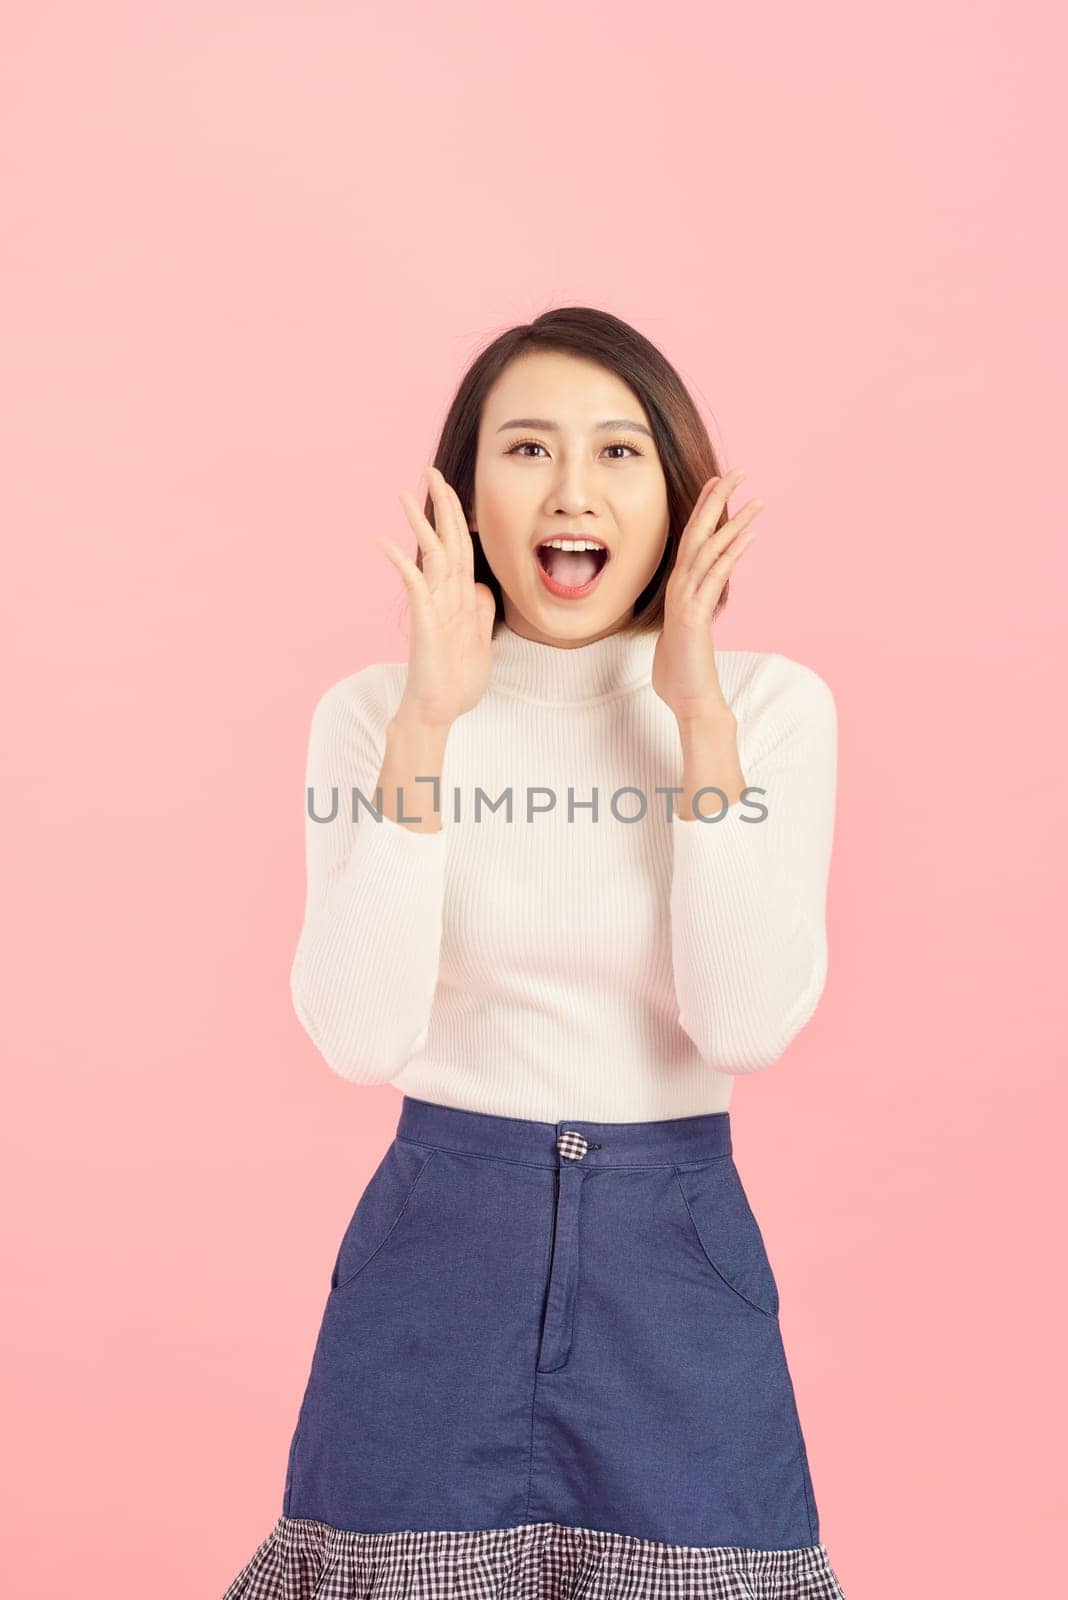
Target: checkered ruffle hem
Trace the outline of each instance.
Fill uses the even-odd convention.
[[[799,1600],[846,1600],[823,1544],[779,1550],[673,1545],[616,1533],[544,1523],[485,1530],[407,1530],[385,1533],[352,1532],[317,1521],[282,1517],[223,1596],[223,1600]]]

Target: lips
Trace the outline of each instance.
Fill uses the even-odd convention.
[[[580,599],[591,593],[596,586],[609,560],[609,552],[603,547],[591,550],[575,551],[563,551],[542,543],[535,547],[534,553],[540,578],[545,586],[555,597],[565,599]]]

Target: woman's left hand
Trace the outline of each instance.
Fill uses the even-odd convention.
[[[652,686],[682,723],[720,717],[729,709],[719,681],[711,630],[711,617],[723,588],[740,554],[756,533],[748,525],[764,503],[760,498],[749,501],[717,531],[713,532],[731,492],[745,474],[740,468],[723,477],[713,477],[704,485],[679,542],[675,564],[665,589],[665,617],[652,662]]]

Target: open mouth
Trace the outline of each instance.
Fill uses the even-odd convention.
[[[554,594],[563,597],[581,597],[590,592],[596,583],[610,558],[607,548],[596,540],[562,539],[543,542],[538,545],[535,552],[539,570],[546,585]]]

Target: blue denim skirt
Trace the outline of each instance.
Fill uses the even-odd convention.
[[[584,1599],[843,1597],[823,1544],[800,1420],[780,1330],[778,1286],[732,1153],[729,1112],[642,1123],[541,1122],[470,1112],[404,1095],[395,1136],[368,1182],[340,1243],[289,1455],[279,1521],[226,1592],[223,1600],[439,1600],[532,1600],[581,1595]]]

